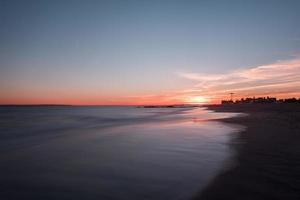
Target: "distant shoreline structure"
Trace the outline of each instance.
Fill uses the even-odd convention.
[[[137,108],[187,108],[194,107],[198,107],[201,105],[191,104],[176,104],[174,105],[147,105],[137,106]]]
[[[300,98],[298,98],[298,99],[294,97],[293,98],[279,99],[275,98],[277,97],[272,97],[266,96],[268,97],[262,97],[244,98],[238,99],[234,101],[235,100],[222,100],[221,103],[222,105],[233,104],[264,104],[281,103],[300,103]]]

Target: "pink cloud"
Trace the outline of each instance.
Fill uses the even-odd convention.
[[[274,63],[245,69],[238,69],[227,73],[219,74],[188,73],[179,73],[180,76],[195,82],[194,86],[183,91],[187,95],[209,96],[212,99],[219,99],[228,96],[228,92],[234,92],[238,97],[248,96],[270,95],[283,97],[293,95],[299,96],[300,92],[300,58],[290,60],[278,61]]]

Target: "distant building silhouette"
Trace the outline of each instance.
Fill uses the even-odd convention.
[[[298,99],[294,98],[280,99],[278,100],[274,97],[270,97],[266,96],[268,97],[262,97],[254,98],[256,97],[250,98],[242,98],[238,100],[235,101],[231,100],[223,100],[222,99],[221,104],[261,104],[278,103],[300,103],[300,98]]]
[[[223,100],[222,99],[221,104],[234,104],[234,101],[230,100]]]

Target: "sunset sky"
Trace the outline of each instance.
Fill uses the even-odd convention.
[[[86,0],[78,1],[50,0],[28,1],[0,0],[0,104],[105,104],[124,105],[190,103],[217,103],[223,98],[229,98],[229,92],[235,92],[234,97],[273,96],[280,98],[291,97],[300,97],[300,1],[283,0],[235,1],[224,0],[216,1],[172,1],[125,1],[92,1]]]

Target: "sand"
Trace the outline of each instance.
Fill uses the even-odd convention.
[[[237,199],[242,200],[247,199],[251,200],[264,199],[280,199],[284,200],[293,199],[300,199],[300,104],[265,104],[263,105],[216,105],[208,106],[209,109],[219,112],[238,112],[247,113],[247,115],[233,118],[223,119],[221,120],[226,123],[237,124],[245,126],[245,130],[236,134],[231,141],[230,145],[236,154],[232,160],[230,168],[222,172],[202,191],[194,199],[231,199],[229,200]]]

